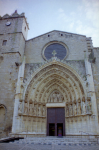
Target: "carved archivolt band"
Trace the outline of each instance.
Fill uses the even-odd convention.
[[[19,114],[23,113],[25,115],[29,115],[41,117],[45,117],[46,115],[46,104],[49,103],[65,103],[66,113],[66,117],[73,116],[89,113],[91,113],[91,101],[89,97],[87,101],[85,90],[84,92],[84,90],[83,83],[78,74],[76,75],[75,71],[72,70],[72,69],[65,65],[65,66],[58,62],[51,62],[50,64],[46,66],[41,69],[39,69],[38,73],[35,73],[31,78],[31,79],[24,92],[24,98],[23,96],[24,101],[20,100],[19,113]]]

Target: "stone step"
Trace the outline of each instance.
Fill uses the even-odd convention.
[[[70,137],[66,138],[68,137],[62,138],[56,138],[56,137],[54,138],[50,137],[52,138],[48,137],[44,138],[46,137],[41,138],[37,138],[33,137],[34,138],[29,138],[21,139],[18,141],[14,141],[14,143],[20,143],[21,144],[23,143],[26,144],[24,143],[29,144],[33,144],[31,143],[38,144],[54,144],[52,143],[57,144],[62,144],[60,145],[69,144],[97,144],[97,139],[95,138],[90,138],[92,139],[88,138],[68,138]]]

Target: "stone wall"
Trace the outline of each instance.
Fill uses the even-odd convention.
[[[84,60],[84,51],[88,51],[87,45],[86,36],[79,35],[67,33],[65,32],[53,31],[51,32],[50,32],[41,36],[34,38],[30,40],[26,41],[25,53],[26,57],[26,63],[39,63],[44,61],[44,59],[42,57],[42,51],[44,47],[47,43],[51,43],[53,41],[62,42],[67,45],[69,53],[68,54],[67,60]]]
[[[82,78],[85,82],[86,80],[86,75],[85,64],[84,60],[77,60],[79,61],[73,60],[67,60],[63,62],[65,63],[75,70]],[[42,63],[26,63],[25,65],[24,80],[25,81],[27,81],[33,73],[35,71],[41,66],[44,64]]]
[[[18,61],[20,57],[19,58],[19,53],[11,53],[7,54],[3,54],[1,57],[0,55],[0,105],[4,105],[5,109],[5,117],[2,123],[2,128],[0,125],[0,133],[1,133],[0,135],[2,136],[2,132],[5,133],[4,136],[8,135],[9,132],[11,132],[12,125],[12,121],[14,106],[14,101],[16,89],[16,86],[18,74],[18,68],[15,63],[17,59],[17,61]]]

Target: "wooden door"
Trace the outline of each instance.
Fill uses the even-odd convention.
[[[57,136],[59,135],[58,132],[59,124],[61,129],[62,127],[62,135],[65,136],[65,108],[47,108],[47,134],[48,136],[52,134],[50,133],[54,133],[51,135],[54,136],[52,135]],[[52,127],[53,132],[49,133],[51,130]],[[54,131],[55,129],[55,133]]]

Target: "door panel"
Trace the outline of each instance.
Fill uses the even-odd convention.
[[[58,132],[59,130],[57,129],[62,127],[62,135],[65,136],[65,108],[47,108],[47,134],[49,137],[49,124],[55,124],[55,136],[59,135],[58,134]],[[59,124],[61,124],[61,127],[59,127]]]

